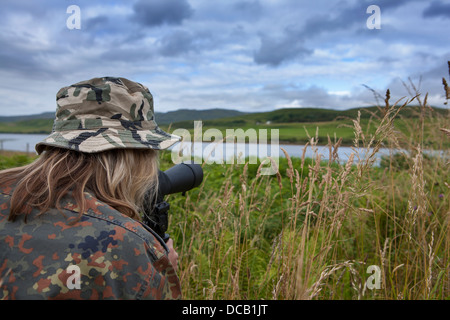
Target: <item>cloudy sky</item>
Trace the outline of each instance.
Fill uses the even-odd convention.
[[[376,99],[369,87],[383,95],[388,87],[394,99],[409,95],[406,84],[411,80],[423,94],[428,93],[430,104],[443,107],[442,77],[448,78],[447,62],[450,58],[449,26],[450,22],[450,1],[438,0],[313,0],[172,0],[98,1],[78,0],[2,1],[0,5],[0,115],[32,114],[56,110],[55,94],[61,87],[98,76],[120,76],[146,84],[155,97],[155,111],[164,112],[182,108],[193,109],[225,108],[251,112],[268,111],[280,108],[313,107],[344,109],[376,104]],[[368,29],[367,20],[372,16],[366,10],[371,4],[380,7],[381,29]],[[67,8],[76,4],[80,9],[81,29],[68,29],[73,17]]]

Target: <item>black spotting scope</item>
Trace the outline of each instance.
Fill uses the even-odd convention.
[[[166,195],[175,193],[184,192],[188,191],[200,185],[203,179],[203,171],[200,165],[192,163],[181,163],[176,165],[165,171],[159,171],[158,176],[159,183],[158,196],[161,194],[163,198]]]
[[[183,193],[199,186],[203,180],[203,170],[199,164],[191,163],[180,163],[165,171],[158,171],[158,192],[156,202],[156,204],[146,202],[143,222],[159,235],[166,243],[170,236],[166,233],[168,226],[168,212],[170,205],[163,199],[167,195],[177,193]]]

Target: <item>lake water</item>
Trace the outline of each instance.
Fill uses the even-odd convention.
[[[44,134],[18,134],[0,133],[0,150],[22,151],[25,152],[35,152],[34,145],[44,139],[48,135]]]
[[[255,157],[263,158],[267,156],[278,157],[286,157],[280,148],[284,148],[290,157],[301,157],[305,147],[301,145],[293,145],[281,144],[277,145],[263,144],[256,144],[228,143],[218,144],[214,143],[177,144],[170,149],[178,154],[182,148],[183,160],[186,160],[201,157],[203,161],[229,163],[234,158],[236,163],[240,157]],[[48,135],[42,134],[14,134],[0,133],[0,150],[24,151],[35,152],[34,146]],[[309,145],[305,152],[305,156],[311,158],[317,153],[322,154],[322,160],[327,160],[329,157],[329,149],[325,146],[318,146],[314,151]],[[351,153],[356,151],[350,147],[340,147],[338,150],[339,161],[346,162]],[[377,163],[382,155],[389,155],[389,149],[380,149],[376,156],[377,159],[375,163]],[[361,158],[365,154],[367,150],[359,148],[358,153]]]

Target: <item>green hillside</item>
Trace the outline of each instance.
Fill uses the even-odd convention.
[[[341,139],[342,145],[352,145],[355,138],[353,120],[357,119],[360,110],[360,124],[365,136],[369,137],[374,134],[379,123],[378,119],[382,118],[383,110],[377,107],[367,107],[340,111],[327,109],[283,109],[261,113],[251,113],[238,117],[232,117],[202,121],[202,132],[212,128],[219,129],[222,133],[222,137],[226,137],[226,129],[241,129],[245,131],[249,129],[268,129],[268,138],[270,142],[270,134],[274,128],[279,131],[279,143],[304,144],[317,135],[319,145],[328,144],[328,136],[333,141]],[[395,122],[395,127],[404,134],[410,136],[420,129],[419,119],[421,111],[420,107],[405,107],[399,114],[398,118]],[[187,129],[193,138],[194,130],[194,121],[180,121],[170,125],[171,132],[176,129]],[[431,118],[448,118],[448,110],[435,108],[424,110],[427,119]],[[161,126],[167,130],[169,126]]]
[[[250,113],[243,116],[223,118],[205,122],[209,125],[235,124],[260,124],[269,122],[272,123],[294,123],[317,122],[323,122],[339,120],[351,120],[356,119],[358,115],[358,111],[361,111],[361,119],[367,119],[382,116],[383,108],[373,107],[356,108],[345,110],[339,110],[312,108],[282,109],[269,112],[257,113]],[[410,106],[412,107],[406,107],[400,112],[400,116],[404,118],[418,118],[421,112],[420,107]],[[444,115],[448,114],[448,110],[439,108],[433,108],[434,115]]]
[[[51,119],[40,119],[22,120],[11,122],[0,122],[0,133],[17,133],[40,134],[46,134],[51,132],[53,124],[53,118]]]
[[[180,110],[165,112],[167,113],[155,113],[156,122],[160,125],[173,123],[181,121],[202,119],[200,120],[207,120],[224,118],[233,117],[241,117],[246,115],[246,113],[234,110],[218,109],[198,110],[182,109],[178,109]]]
[[[34,115],[14,116],[0,116],[0,132],[5,133],[47,133],[51,132],[54,116],[54,112],[43,113]],[[200,120],[208,120],[229,117],[241,117],[246,115],[246,113],[234,110],[218,109],[199,110],[179,109],[181,110],[171,111],[164,113],[155,113],[156,120],[159,125],[167,125],[179,121]]]
[[[53,119],[55,115],[55,112],[44,112],[44,113],[29,115],[8,116],[0,116],[0,123],[5,122],[15,122],[28,120],[45,119]]]

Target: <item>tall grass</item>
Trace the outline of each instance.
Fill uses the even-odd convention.
[[[264,176],[259,173],[262,165],[204,165],[205,177],[202,187],[183,196],[173,194],[169,200],[171,204],[170,232],[177,245],[180,256],[179,274],[182,282],[184,298],[189,299],[445,299],[450,297],[450,239],[449,151],[443,148],[448,142],[446,132],[450,126],[449,117],[435,116],[426,99],[414,90],[412,98],[391,103],[389,90],[385,96],[382,116],[373,119],[376,126],[375,135],[362,131],[359,116],[353,121],[355,137],[353,151],[346,163],[341,163],[336,155],[341,141],[329,139],[329,159],[324,161],[317,151],[317,136],[312,136],[303,151],[310,147],[316,155],[311,159],[290,157],[286,152],[274,176]],[[421,111],[416,122],[411,122],[408,135],[395,131],[394,122],[401,121],[401,110],[412,102],[419,103]],[[378,289],[368,285],[372,275],[368,268],[373,265],[380,269],[380,285]],[[393,152],[383,160],[381,168],[374,165],[380,147],[389,147]],[[443,152],[431,153],[435,149]]]

